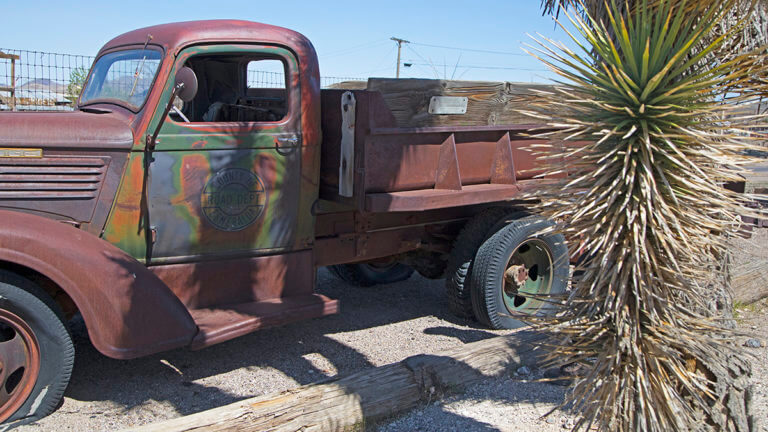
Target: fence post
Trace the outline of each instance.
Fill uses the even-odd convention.
[[[0,86],[0,91],[6,91],[10,93],[10,105],[11,111],[16,111],[15,82],[15,62],[21,58],[18,55],[6,54],[0,51],[0,59],[7,59],[11,61],[11,68],[10,87],[4,87]]]

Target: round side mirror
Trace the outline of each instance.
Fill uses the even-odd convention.
[[[192,69],[185,66],[180,69],[176,75],[175,82],[176,86],[182,82],[183,86],[179,91],[177,95],[179,98],[185,102],[191,101],[196,95],[198,88],[198,81],[196,75]]]

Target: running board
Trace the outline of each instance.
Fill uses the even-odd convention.
[[[198,333],[189,347],[194,350],[200,349],[232,339],[264,328],[282,325],[293,322],[334,314],[338,312],[338,301],[330,299],[320,294],[309,294],[299,296],[287,297],[248,303],[226,305],[189,311],[199,329]]]

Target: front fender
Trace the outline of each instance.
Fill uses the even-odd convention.
[[[6,261],[33,269],[54,281],[71,297],[81,312],[93,345],[102,353],[112,358],[128,359],[188,345],[197,332],[197,327],[186,308],[164,283],[139,262],[113,245],[93,235],[62,223],[30,214],[0,210],[0,261]]]

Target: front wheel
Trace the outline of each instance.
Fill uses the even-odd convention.
[[[329,267],[329,271],[342,280],[355,286],[366,287],[382,284],[387,284],[402,281],[409,278],[415,270],[410,267],[395,261],[379,261],[365,263],[334,265]]]
[[[563,235],[546,230],[555,224],[535,215],[513,221],[486,240],[479,249],[475,258],[472,275],[471,292],[472,307],[478,320],[495,329],[509,329],[525,326],[525,316],[544,316],[555,312],[554,298],[546,298],[566,292],[569,269],[568,252]]]
[[[44,291],[31,282],[14,274],[0,270],[0,422],[22,424],[37,420],[53,412],[60,401],[70,379],[74,358],[74,349],[71,337],[58,307]]]

